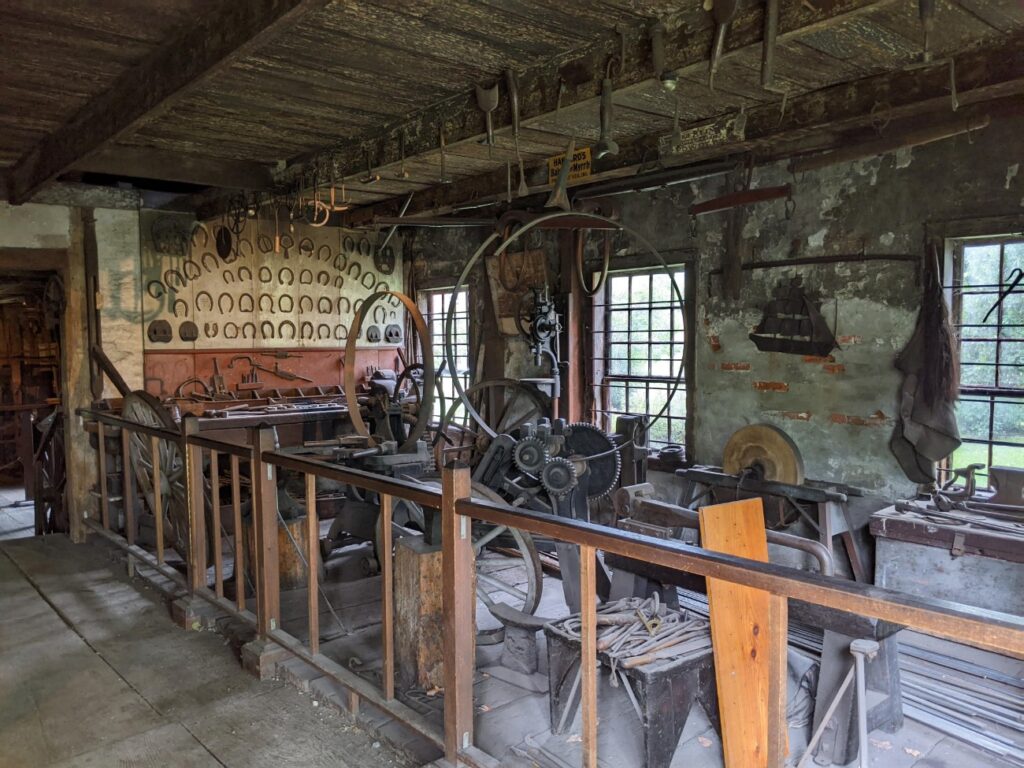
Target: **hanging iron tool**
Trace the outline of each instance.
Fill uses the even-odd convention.
[[[716,26],[715,34],[710,62],[708,82],[709,89],[714,90],[714,77],[717,72],[724,49],[728,28],[735,17],[738,9],[738,0],[715,0],[711,9]]]
[[[478,85],[475,88],[477,107],[485,113],[486,127],[486,143],[488,147],[488,155],[489,159],[493,158],[494,137],[492,113],[497,108],[499,101],[499,89],[498,84],[496,81],[491,87],[485,88]]]
[[[665,41],[665,26],[661,21],[657,21],[651,29],[651,36],[652,58],[655,74],[663,88],[670,92],[675,91],[678,83],[678,78],[676,72],[666,68]]]
[[[373,173],[371,163],[370,153],[368,148],[364,148],[364,152],[366,161],[366,166],[367,172],[365,177],[359,180],[361,184],[373,184],[379,182],[381,179],[381,175]]]
[[[918,4],[919,16],[922,28],[923,35],[922,50],[922,62],[930,62],[932,59],[932,53],[930,49],[931,35],[934,29],[936,9],[936,4],[935,0],[918,0]]]
[[[568,178],[575,150],[575,135],[570,139],[562,166],[556,179],[556,183],[548,199],[545,203],[545,208],[557,207],[567,211],[571,210],[571,205],[567,196],[567,188]]]
[[[519,197],[529,196],[529,189],[526,183],[524,166],[520,149],[520,117],[517,80],[514,70],[508,69],[505,74],[509,94],[513,123],[513,135],[517,162],[520,178],[518,192]]]
[[[442,123],[439,127],[440,164],[440,174],[439,183],[444,184],[450,184],[452,180],[447,174],[446,165],[446,154],[445,150],[446,146],[445,135],[445,127]]]
[[[764,26],[764,35],[762,51],[761,82],[762,87],[766,89],[772,88],[774,84],[774,71],[775,55],[778,31],[780,0],[766,0]],[[922,0],[923,3],[930,0]]]
[[[600,136],[595,149],[595,159],[600,159],[607,156],[614,156],[618,154],[619,148],[617,143],[612,136],[614,121],[613,103],[612,96],[613,86],[611,76],[611,71],[615,58],[610,58],[607,65],[605,77],[602,82],[600,109]],[[572,156],[570,152],[566,162],[571,163]]]

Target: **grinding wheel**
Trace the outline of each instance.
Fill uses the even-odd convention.
[[[795,485],[803,484],[805,477],[803,460],[795,443],[784,431],[770,424],[753,424],[737,430],[727,441],[723,455],[723,471],[729,474],[739,474],[749,468],[757,468],[764,480]]]

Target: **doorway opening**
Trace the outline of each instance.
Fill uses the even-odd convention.
[[[64,442],[64,416],[62,404],[61,323],[64,307],[64,286],[56,272],[0,271],[0,540],[67,531],[68,521],[65,500],[66,476]]]

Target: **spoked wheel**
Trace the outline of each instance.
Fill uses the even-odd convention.
[[[532,615],[538,607],[542,596],[543,576],[540,559],[532,537],[529,533],[507,526],[476,522],[473,526],[473,547],[476,558],[477,596],[488,608],[500,602],[508,604],[520,611]],[[497,644],[504,640],[504,627],[477,631],[477,643],[483,645]],[[507,540],[508,547],[517,550],[519,558],[515,559],[506,556],[488,557],[485,551],[489,547],[497,546],[501,539]],[[480,483],[473,483],[472,489],[474,496],[499,503],[505,503],[500,495]]]
[[[155,516],[162,515],[166,543],[174,548],[184,559],[188,560],[190,544],[185,460],[180,445],[175,441],[158,439],[155,455],[150,435],[132,432],[129,441],[129,448],[136,479],[150,512]],[[124,419],[146,426],[179,432],[179,427],[157,398],[143,391],[135,391],[124,398],[122,414]],[[154,466],[160,483],[161,509],[155,509],[154,478]]]
[[[545,395],[535,388],[512,379],[493,379],[480,382],[467,388],[466,395],[479,411],[489,413],[493,410],[495,415],[487,418],[488,428],[495,434],[508,434],[529,422],[535,423],[550,413],[550,404]],[[435,460],[440,467],[443,447],[465,447],[468,454],[473,446],[481,453],[487,448],[484,443],[491,438],[465,411],[461,399],[455,399],[449,407],[439,428],[442,437],[438,440]]]
[[[35,484],[35,531],[37,535],[68,531],[65,494],[67,477],[65,462],[63,411],[59,407],[36,424],[36,428],[41,434],[36,450]]]

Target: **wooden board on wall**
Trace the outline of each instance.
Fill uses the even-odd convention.
[[[524,294],[529,294],[531,288],[548,284],[546,253],[542,250],[527,250],[504,253],[501,260],[490,254],[485,260],[486,269],[496,320],[500,333],[507,336],[518,336],[519,332],[516,326],[515,317]],[[510,285],[514,290],[505,287]],[[529,307],[529,302],[523,302]]]
[[[709,577],[707,587],[725,763],[730,768],[768,768],[769,742],[769,715],[771,659],[771,595],[767,592]],[[703,507],[699,510],[701,542],[703,548],[767,563],[768,553],[761,500],[756,498]]]
[[[296,224],[292,233],[282,224],[276,238],[274,222],[249,220],[225,257],[219,255],[216,241],[217,221],[205,226],[195,224],[189,216],[144,211],[142,218],[142,287],[147,389],[155,394],[171,395],[180,383],[196,376],[208,382],[216,357],[230,389],[237,385],[239,371],[250,372],[241,360],[238,370],[228,368],[231,358],[239,354],[257,355],[263,365],[273,368],[277,361],[283,369],[310,379],[318,385],[333,386],[341,383],[341,358],[358,306],[377,290],[402,290],[401,243],[392,242],[395,264],[390,274],[380,273],[374,262],[375,241],[363,233]],[[358,345],[360,365],[392,368],[396,343],[385,341],[384,328],[395,324],[404,336],[406,310],[385,300],[374,304]],[[259,377],[264,386],[286,389],[312,384],[261,372]],[[154,322],[168,322],[173,337],[168,341],[151,341],[148,331]],[[196,324],[199,336],[193,341],[181,339],[181,328],[186,321]],[[379,327],[381,341],[372,344],[366,337],[370,325]],[[278,361],[267,353],[295,355]]]

